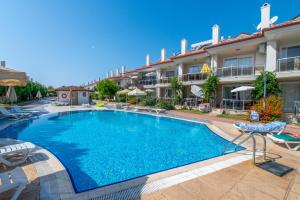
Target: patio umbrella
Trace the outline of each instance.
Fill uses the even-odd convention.
[[[203,92],[202,88],[196,85],[192,85],[191,88],[191,92],[197,97],[203,98]]]
[[[123,89],[125,90],[121,90],[116,93],[119,95],[126,95],[130,92],[132,91],[128,89]]]
[[[137,103],[137,97],[140,96],[146,96],[147,94],[147,93],[137,88],[128,93],[128,96],[136,96],[136,105]]]
[[[128,93],[128,96],[146,96],[147,94],[147,93],[137,88]]]
[[[241,86],[236,88],[232,90],[231,89],[231,93],[240,92],[252,90],[256,89],[255,88],[251,86]]]
[[[36,99],[37,97],[38,99],[42,98],[41,92],[39,90],[36,95]]]
[[[153,93],[156,92],[152,89],[146,89],[145,92],[149,93]]]
[[[15,90],[13,86],[9,86],[9,87],[6,94],[6,99],[10,100],[8,101],[12,103],[13,102],[17,102],[17,96]]]
[[[127,94],[132,91],[128,89],[123,89],[125,90],[118,91],[117,94],[120,95],[126,95],[126,104],[127,102]]]
[[[211,69],[209,65],[208,64],[204,64],[202,68],[200,73],[203,74],[210,74],[211,73]]]
[[[25,72],[22,72],[15,70],[4,67],[0,67],[0,85],[3,86],[25,86],[27,83],[27,77]]]

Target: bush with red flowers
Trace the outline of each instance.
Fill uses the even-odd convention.
[[[263,106],[264,102],[264,100],[263,98],[259,100],[257,104],[252,106],[250,110],[255,110],[258,112],[259,116],[261,122],[268,122],[277,120],[281,120],[282,118],[281,119],[283,112],[283,102],[281,97],[277,96],[270,96],[265,99],[265,107]],[[250,119],[250,111],[248,114],[248,118]]]

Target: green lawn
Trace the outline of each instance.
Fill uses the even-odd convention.
[[[221,115],[217,115],[217,117],[230,119],[241,120],[246,120],[247,118],[247,116],[245,115],[239,115],[225,114],[219,114]]]
[[[204,114],[206,113],[198,110],[190,109],[192,110],[186,109],[179,109],[175,111],[177,111],[186,113],[197,114]]]

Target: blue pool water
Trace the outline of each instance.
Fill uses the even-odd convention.
[[[132,113],[109,111],[82,111],[76,112],[58,113],[44,116],[34,120],[18,123],[5,129],[0,132],[0,137],[9,137],[29,141],[49,150],[60,160],[67,169],[71,178],[76,192],[80,192],[138,177],[169,169],[218,156],[222,155],[224,146],[228,141],[215,134],[203,124],[196,123],[173,119]]]

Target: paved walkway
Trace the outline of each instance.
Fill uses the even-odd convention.
[[[240,199],[275,200],[288,199],[292,200],[300,199],[300,152],[292,152],[269,141],[268,141],[267,146],[268,156],[273,158],[282,157],[276,160],[278,162],[294,168],[294,171],[282,177],[278,177],[257,167],[250,161],[246,161],[240,164],[197,178],[177,185],[142,197],[142,200],[178,200],[183,199],[187,200],[208,199],[212,200],[217,199],[232,199],[230,200]],[[231,124],[238,120],[224,119],[207,115],[200,115],[173,111],[169,111],[170,115],[196,119],[194,118],[208,120],[215,125],[233,136],[238,134],[238,131],[233,129]],[[289,127],[288,131],[299,131],[297,128]]]

